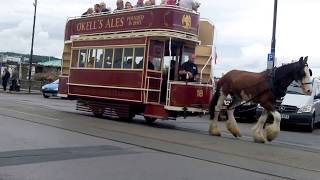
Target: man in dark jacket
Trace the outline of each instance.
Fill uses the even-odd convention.
[[[180,79],[180,80],[184,81],[188,81],[193,82],[198,80],[199,78],[198,73],[198,69],[196,65],[194,64],[195,60],[195,54],[192,54],[187,62],[183,63],[179,71]]]
[[[2,80],[3,90],[6,91],[7,90],[7,86],[10,76],[10,74],[7,68],[5,68],[4,73],[3,77],[2,75]]]

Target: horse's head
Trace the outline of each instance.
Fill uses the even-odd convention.
[[[310,95],[311,95],[312,91],[312,81],[311,77],[312,75],[312,71],[308,66],[307,62],[308,58],[308,56],[304,58],[302,57],[301,57],[298,63],[298,69],[294,77],[297,82],[301,84],[301,87],[304,93]]]

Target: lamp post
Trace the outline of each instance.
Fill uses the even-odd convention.
[[[29,83],[29,94],[31,91],[31,74],[33,53],[34,38],[35,28],[36,17],[37,5],[37,0],[35,0],[35,2],[33,4],[35,9],[34,10],[34,16],[33,25],[32,38],[31,49],[29,63],[29,75],[28,73],[29,77],[28,75]]]
[[[270,69],[274,67],[275,65],[275,55],[276,39],[276,33],[277,17],[277,8],[278,0],[275,0],[274,3],[274,7],[273,24],[272,40],[271,45],[271,51],[269,55],[268,56],[268,69]],[[270,61],[270,66],[269,64]],[[272,65],[271,63],[272,61]]]

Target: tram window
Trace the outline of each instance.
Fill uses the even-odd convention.
[[[104,57],[103,49],[97,49],[97,54],[95,64],[95,68],[102,68],[103,62],[103,55]]]
[[[89,52],[88,55],[89,53],[88,57],[87,68],[94,68],[94,64],[96,57],[96,49],[89,49],[88,52]]]
[[[143,62],[144,56],[144,48],[135,48],[135,52],[134,63],[135,61],[134,65],[134,69],[143,69],[143,65],[144,61]]]
[[[189,61],[189,59],[193,53],[194,51],[194,49],[188,48],[186,47],[184,50],[183,56],[182,63]]]
[[[71,66],[73,67],[77,67],[79,56],[79,50],[73,50],[72,53],[72,61]]]
[[[85,67],[87,59],[87,50],[80,50],[79,65],[79,67]]]
[[[150,70],[161,71],[161,58],[151,57],[150,58],[150,59],[148,63],[148,69]]]
[[[123,48],[116,48],[115,50],[114,59],[113,68],[117,69],[121,69],[122,60],[123,54]]]
[[[104,65],[104,68],[112,68],[113,53],[113,49],[105,49]]]
[[[123,69],[132,69],[133,55],[133,48],[125,48],[124,51],[123,66],[122,64]]]

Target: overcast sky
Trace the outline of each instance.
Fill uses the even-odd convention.
[[[216,25],[216,33],[215,42],[219,58],[218,63],[215,69],[217,75],[232,69],[240,69],[254,71],[263,71],[266,67],[267,59],[267,55],[270,49],[272,30],[273,6],[274,0],[198,0],[203,4],[200,8],[201,17],[209,19]],[[320,76],[320,49],[318,44],[320,41],[320,25],[319,21],[320,15],[320,0],[278,0],[278,15],[276,55],[279,63],[285,62],[289,62],[302,56],[309,56],[309,64],[318,76]],[[60,0],[38,0],[38,8],[35,39],[34,54],[47,55],[61,57],[63,48],[63,36],[65,23],[68,17],[76,16],[81,14],[89,7],[102,1],[86,0],[74,0],[70,1]],[[33,16],[33,0],[16,0],[14,1],[2,1],[0,8],[0,51],[7,51],[25,53],[30,53]],[[116,0],[107,0],[106,3],[114,9]],[[136,0],[130,1],[135,4]]]

